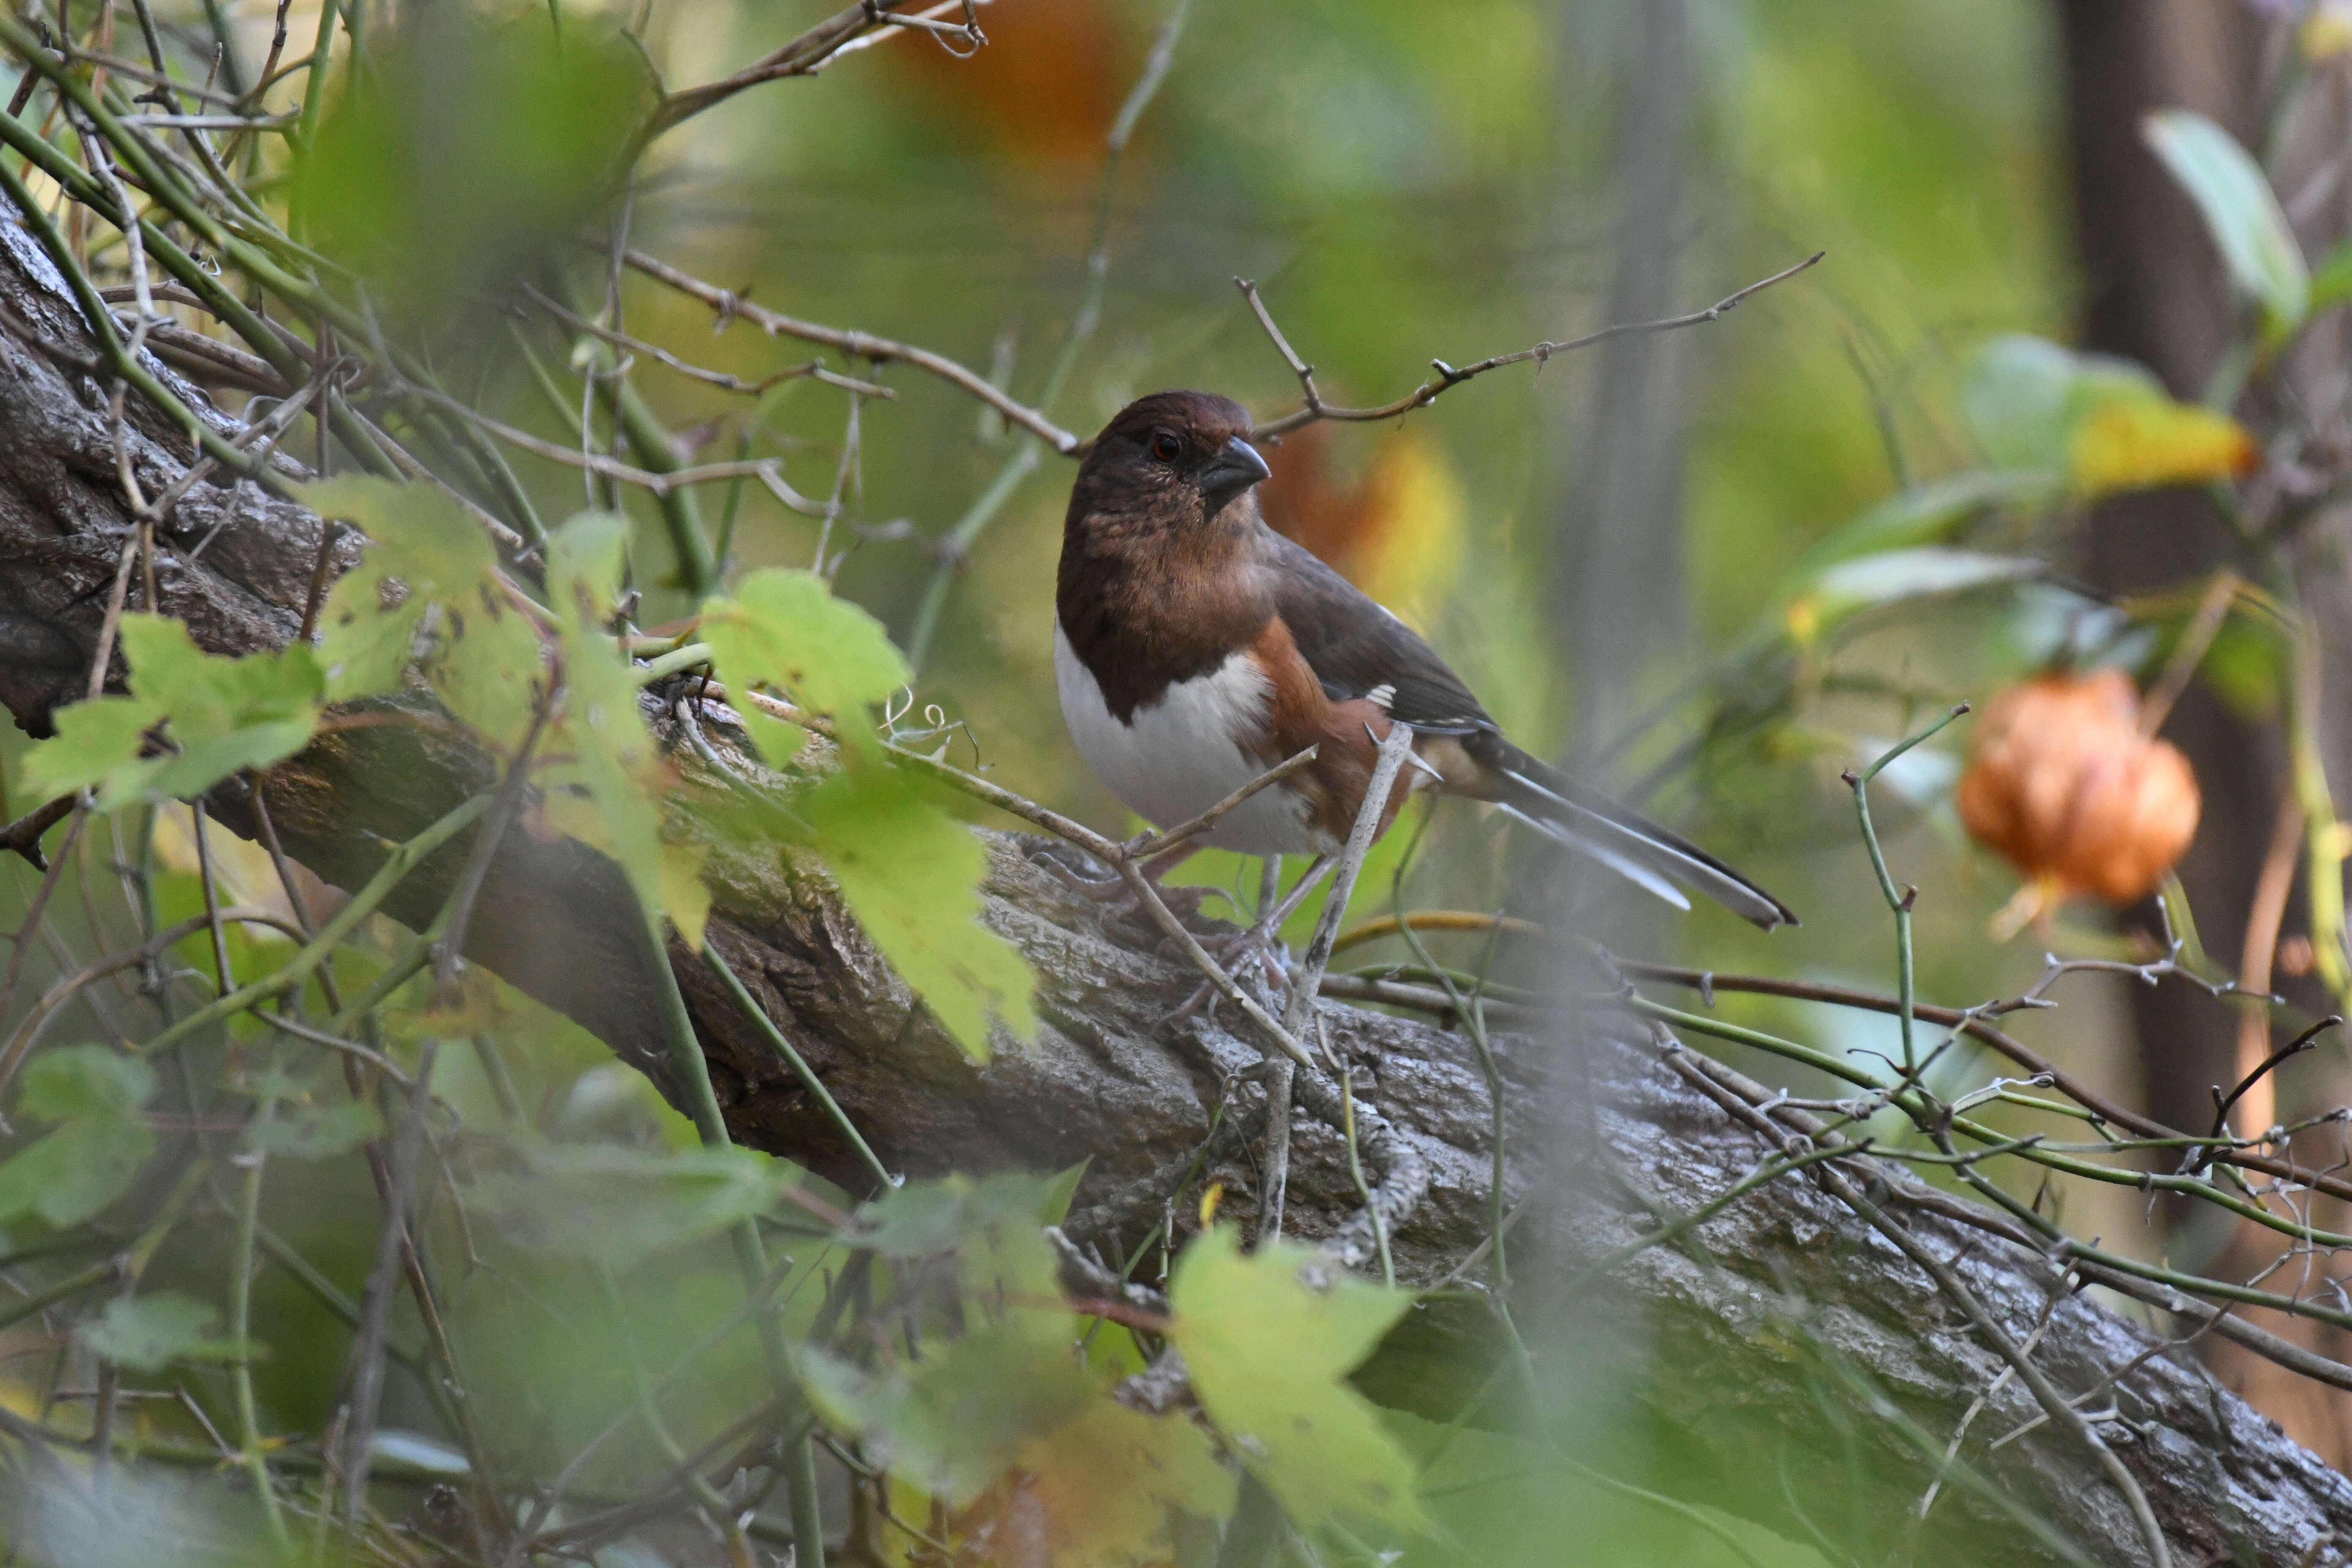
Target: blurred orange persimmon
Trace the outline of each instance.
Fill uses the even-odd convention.
[[[2111,668],[2086,674],[2052,673],[2011,688],[1993,700],[1979,721],[1956,797],[1959,815],[1970,836],[2014,864],[2029,879],[2021,915],[2031,917],[2077,893],[2126,904],[2147,895],[2186,851],[2198,824],[2201,801],[2194,774],[2179,750],[2142,731],[2139,694],[2126,673]]]

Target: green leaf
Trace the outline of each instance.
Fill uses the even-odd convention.
[[[832,1424],[859,1435],[875,1458],[891,1472],[957,1507],[967,1504],[1003,1471],[1024,1447],[1054,1432],[1097,1397],[1065,1342],[994,1325],[955,1340],[927,1346],[922,1359],[871,1373],[808,1348],[797,1358],[812,1401]]]
[[[1863,556],[1831,567],[1816,577],[1810,591],[1820,619],[1825,623],[1859,611],[1908,599],[1952,594],[1988,585],[2032,580],[2047,574],[2047,564],[2032,558],[1997,555],[1934,545]]]
[[[121,616],[118,637],[130,670],[131,694],[77,703],[59,713],[58,734],[34,746],[24,764],[25,787],[45,798],[95,785],[99,809],[111,810],[142,799],[152,802],[193,796],[242,768],[266,766],[300,749],[314,733],[324,692],[323,678],[310,649],[301,647],[237,658],[216,658],[198,650],[182,622],[141,612]],[[160,722],[173,746],[152,757],[142,757],[143,738]]]
[[[24,1069],[18,1104],[20,1111],[46,1123],[95,1118],[134,1116],[156,1090],[154,1070],[143,1059],[98,1044],[51,1048],[33,1059]]]
[[[245,1131],[245,1146],[261,1153],[300,1160],[318,1160],[347,1152],[383,1135],[382,1116],[373,1102],[345,1099],[323,1105],[307,1105],[289,1110],[283,1107],[267,1120],[255,1120]]]
[[[332,109],[295,158],[296,205],[310,215],[314,243],[368,281],[371,307],[393,331],[431,336],[452,356],[483,350],[499,330],[498,303],[480,280],[553,277],[576,234],[614,195],[625,145],[646,110],[647,71],[614,29],[567,18],[559,32],[544,7],[509,17],[474,5],[419,8],[369,37],[369,68],[340,85]]]
[[[743,578],[733,599],[715,598],[704,604],[699,636],[710,646],[722,679],[749,686],[772,685],[791,694],[803,708],[834,718],[844,743],[871,749],[877,742],[863,709],[886,700],[907,684],[911,674],[884,628],[863,610],[834,596],[824,580],[806,571],[766,568]],[[754,735],[771,765],[782,766],[791,759],[764,750],[782,738]]]
[[[2171,109],[2148,115],[2142,127],[2145,139],[2197,205],[2240,293],[2263,307],[2266,336],[2276,342],[2303,321],[2310,305],[2311,281],[2301,248],[2261,166],[2225,130],[2193,111]]]
[[[969,1056],[977,1061],[987,1057],[992,1016],[1022,1038],[1034,1030],[1034,977],[1017,949],[981,923],[978,885],[986,868],[986,849],[971,830],[947,815],[925,788],[898,770],[870,765],[831,775],[794,802],[850,910],[885,957]]]
[[[911,1182],[872,1202],[860,1212],[864,1226],[855,1238],[857,1245],[893,1258],[929,1257],[965,1246],[974,1237],[1003,1224],[1024,1225],[1032,1229],[1060,1223],[1082,1165],[1047,1179],[1019,1173],[1001,1173],[976,1180],[958,1173],[935,1182]]]
[[[239,1342],[213,1335],[219,1315],[214,1307],[174,1291],[163,1290],[134,1298],[118,1297],[109,1301],[99,1320],[79,1327],[76,1335],[92,1353],[140,1372],[155,1373],[174,1362],[242,1360],[249,1352]]]
[[[21,774],[23,788],[34,799],[54,798],[101,784],[117,772],[137,767],[145,732],[163,719],[159,706],[141,697],[104,696],[77,702],[55,711],[53,736],[37,742],[25,758]]]
[[[54,1048],[33,1059],[25,1068],[17,1109],[29,1119],[58,1124],[53,1130],[0,1163],[0,1224],[29,1213],[56,1227],[76,1225],[100,1213],[129,1189],[153,1152],[155,1138],[139,1113],[156,1088],[153,1071],[143,1060],[96,1044]]]
[[[114,1118],[69,1121],[0,1163],[0,1224],[32,1213],[55,1228],[78,1225],[103,1211],[132,1186],[154,1149],[154,1134],[140,1121]]]
[[[2056,499],[2063,488],[2051,473],[2031,470],[1971,470],[1904,489],[1862,513],[1809,547],[1795,571],[1798,577],[1807,577],[1837,562],[1887,550],[1943,542],[1964,525],[1988,510],[2008,505],[2034,505]]]
[[[958,1287],[994,1314],[1025,1322],[1046,1340],[1061,1343],[1068,1316],[1062,1305],[1057,1262],[1042,1228],[1059,1222],[1067,1210],[1067,1176],[1043,1178],[1018,1173],[1003,1173],[979,1180],[955,1174],[938,1182],[908,1184],[861,1210],[862,1226],[847,1239],[888,1258],[906,1259],[956,1254]]]
[[[472,1188],[475,1205],[518,1245],[530,1250],[593,1261],[613,1268],[628,1268],[662,1251],[695,1243],[769,1208],[798,1177],[791,1167],[743,1148],[692,1149],[664,1152],[603,1144],[546,1146],[530,1152],[525,1170],[488,1174]]]
[[[1302,1530],[1313,1531],[1337,1517],[1354,1516],[1415,1531],[1426,1529],[1411,1460],[1383,1426],[1373,1405],[1343,1381],[1412,1304],[1412,1295],[1361,1281],[1305,1247],[1277,1243],[1244,1257],[1233,1229],[1220,1226],[1195,1238],[1178,1261],[1170,1293],[1174,1316],[1171,1337],[1181,1349],[1196,1392],[1211,1418]]]
[[[979,923],[976,887],[985,869],[985,850],[917,784],[879,764],[880,744],[864,710],[901,689],[910,678],[905,662],[878,623],[862,610],[835,597],[823,579],[804,571],[769,569],[747,575],[733,599],[713,598],[704,605],[699,628],[723,679],[746,688],[771,686],[788,691],[802,706],[834,718],[849,765],[793,802],[809,842],[823,855],[848,906],[876,945],[969,1056],[985,1058],[992,1016],[1023,1037],[1032,1032],[1034,980],[1016,951]],[[788,763],[787,736],[754,729],[754,741],[772,766]]]
[[[2309,315],[2314,316],[2352,299],[2352,242],[2346,242],[2331,252],[2312,276],[2308,309]]]
[[[566,759],[541,769],[548,819],[559,829],[601,850],[618,863],[644,906],[667,914],[690,945],[700,948],[709,897],[699,879],[702,849],[665,839],[663,801],[676,781],[644,719],[633,666],[604,627],[618,590],[628,530],[625,518],[592,512],[572,519],[551,537],[549,549],[549,588],[560,617],[565,689],[562,717],[546,748],[547,754]]]
[[[337,581],[322,609],[320,655],[331,700],[341,701],[396,688],[411,664],[419,664],[447,710],[500,749],[512,750],[529,727],[543,676],[538,637],[499,581],[496,553],[483,530],[454,500],[430,485],[352,476],[304,486],[301,498],[323,514],[351,520],[369,537],[360,565]]]
[[[2058,475],[2067,471],[2074,424],[2091,408],[2104,404],[2137,399],[2169,401],[2160,382],[2142,365],[2113,356],[2079,353],[2046,340],[2023,334],[2004,334],[1989,342],[1973,358],[1959,391],[1962,412],[1987,460],[1998,469]]]

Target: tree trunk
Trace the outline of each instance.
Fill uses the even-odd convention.
[[[2226,352],[2236,315],[2221,262],[2196,209],[2141,139],[2144,117],[2160,109],[2190,108],[2242,134],[2253,117],[2258,31],[2251,7],[2200,0],[2064,0],[2063,20],[2084,346],[2147,363],[2178,398],[2199,400]],[[2202,786],[2204,815],[2180,872],[2205,947],[2224,966],[2238,963],[2254,888],[2286,782],[2284,750],[2273,729],[2242,719],[2198,683],[2177,704],[2164,731],[2189,757]],[[2122,595],[2189,583],[2237,559],[2230,528],[2203,494],[2178,488],[2116,498],[2096,508],[2087,531],[2086,574],[2098,586]],[[2173,1126],[2203,1123],[2212,1115],[2208,1085],[2233,1081],[2235,1014],[2184,984],[2132,992],[2150,1112]]]
[[[2068,0],[2063,7],[2085,346],[2144,362],[2182,399],[2204,397],[2242,317],[2201,217],[2141,140],[2141,121],[2157,109],[2190,108],[2221,123],[2265,160],[2315,257],[2352,228],[2337,177],[2344,152],[2344,83],[2322,71],[2305,85],[2282,136],[2267,134],[2260,89],[2265,25],[2252,6],[2188,0]],[[2205,949],[2254,988],[2283,990],[2314,1018],[2332,1009],[2324,986],[2259,970],[2279,932],[2261,931],[2249,947],[2249,916],[2267,858],[2301,850],[2290,837],[2273,842],[2290,794],[2290,766],[2280,726],[2235,712],[2200,682],[2185,694],[2164,730],[2195,767],[2204,801],[2199,834],[2179,870]],[[2232,565],[2263,581],[2263,567],[2202,492],[2179,488],[2110,500],[2095,511],[2088,535],[2088,577],[2117,595],[2179,585]],[[2210,1120],[2213,1086],[2233,1084],[2285,1037],[2243,1027],[2240,1012],[2179,983],[2130,994],[2151,1113],[2178,1126]],[[2309,521],[2292,544],[2292,573],[2317,642],[2319,752],[2331,780],[2352,777],[2352,584],[2345,567],[2347,519],[2339,508]],[[2352,1458],[2352,1399],[2288,1375],[2227,1342],[2208,1342],[2204,1352],[2219,1374],[2336,1465]],[[2313,409],[2333,408],[2347,355],[2342,325],[2319,324],[2300,345],[2281,377]],[[2210,1224],[2177,1245],[2220,1272],[2251,1275],[2271,1255],[2252,1226],[2217,1241]],[[2256,1320],[2332,1357],[2352,1348],[2341,1330],[2255,1313]],[[2283,931],[2307,929],[2298,866]]]
[[[1953,1319],[1954,1297],[1862,1218],[1864,1191],[2016,1341],[2049,1316],[2034,1355],[2052,1379],[2095,1408],[2112,1377],[2115,1422],[2101,1427],[2163,1522],[2178,1561],[2297,1563],[2322,1531],[2352,1531],[2352,1486],[2208,1381],[2193,1362],[2082,1295],[2069,1293],[2031,1237],[1860,1156],[1766,1185],[1689,1234],[1585,1274],[1592,1264],[1719,1195],[1763,1154],[1740,1080],[1621,1019],[1551,1068],[1524,1037],[1497,1037],[1511,1111],[1503,1197],[1523,1213],[1515,1238],[1560,1291],[1524,1307],[1574,1331],[1538,1342],[1536,1410],[1601,1365],[1639,1416],[1691,1458],[1677,1485],[1799,1534],[1827,1521],[1868,1556],[1900,1543],[1966,1411],[1985,1397],[1959,1452],[1985,1485],[1948,1479],[1928,1526],[1938,1561],[2062,1562],[2070,1539],[2096,1562],[2144,1562],[2122,1494],[2086,1446],[2048,1424],[1990,1453],[1986,1446],[2036,1413],[1992,1349]],[[1042,984],[1039,1034],[977,1066],[963,1058],[866,942],[817,871],[759,845],[718,845],[710,939],[891,1167],[919,1174],[1090,1163],[1069,1227],[1083,1240],[1129,1241],[1158,1217],[1174,1171],[1207,1137],[1220,1095],[1243,1135],[1215,1152],[1237,1210],[1250,1207],[1256,1045],[1212,1021],[1169,1021],[1194,979],[1134,921],[1073,897],[1029,859],[1034,842],[993,833],[985,918],[1025,952]],[[33,733],[80,692],[125,526],[104,403],[86,375],[79,323],[14,225],[0,233],[0,698]],[[1461,1269],[1487,1234],[1495,1163],[1480,1058],[1460,1032],[1326,1002],[1331,1048],[1359,1067],[1374,1177],[1390,1195],[1400,1278],[1428,1286]],[[505,835],[469,928],[468,957],[576,1019],[657,1082],[667,1078],[656,1004],[617,868],[576,843]],[[446,729],[395,722],[333,731],[261,784],[286,849],[329,882],[353,887],[401,840],[492,779],[493,768]],[[322,535],[320,519],[242,486],[198,489],[157,542],[159,596],[216,654],[279,647],[296,633]],[[694,953],[670,952],[734,1135],[859,1186],[839,1135]],[[1361,1375],[1377,1396],[1440,1419],[1510,1414],[1474,1396],[1502,1355],[1488,1312],[1461,1289],[1426,1301]],[[1363,1234],[1328,1080],[1304,1071],[1286,1224],[1308,1239]],[[438,907],[467,851],[457,842],[404,882],[389,912],[415,925]],[[1559,1095],[1590,1109],[1590,1144],[1548,1164],[1532,1144]],[[132,461],[160,481],[186,462],[183,438],[134,407]],[[250,826],[251,785],[219,788],[210,805],[233,829]],[[1532,1176],[1564,1166],[1586,1179],[1554,1190]],[[708,784],[688,758],[687,815]]]

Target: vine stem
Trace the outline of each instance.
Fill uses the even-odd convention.
[[[672,1063],[702,1144],[711,1150],[733,1146],[709,1074],[709,1068],[668,954],[662,916],[646,908],[641,921],[648,978],[654,987]],[[756,1220],[747,1216],[733,1228],[732,1237],[738,1266],[753,1309],[763,1354],[779,1396],[806,1406],[775,1311],[763,1310],[770,1275]],[[797,1435],[786,1440],[783,1465],[796,1568],[824,1568],[821,1507],[815,1492],[812,1437],[806,1423],[797,1423]]]
[[[1885,768],[1971,710],[1968,702],[1960,702],[1931,726],[1892,747],[1859,773],[1850,770],[1842,776],[1853,792],[1861,831],[1883,895],[1895,917],[1897,955],[1900,1039],[1905,1077],[1909,1079],[1918,1071],[1915,1043],[1916,984],[1912,914],[1918,889],[1907,886],[1899,891],[1892,877],[1870,814],[1867,786]]]
[[[261,1147],[251,1147],[233,1157],[240,1173],[234,1247],[229,1280],[229,1335],[236,1349],[231,1370],[238,1424],[241,1461],[252,1479],[271,1537],[282,1552],[290,1542],[277,1497],[260,1433],[252,1373],[251,1298],[257,1237],[267,1157]],[[275,1097],[264,1094],[253,1121],[256,1129],[267,1127],[275,1114]]]

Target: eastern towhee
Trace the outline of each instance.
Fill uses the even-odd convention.
[[[1382,832],[1413,790],[1427,787],[1490,803],[1686,910],[1678,884],[1696,889],[1764,929],[1797,919],[1780,900],[1697,846],[1567,778],[1512,743],[1427,642],[1315,556],[1266,526],[1252,490],[1270,471],[1250,440],[1250,416],[1231,399],[1193,392],[1165,392],[1131,403],[1097,437],[1074,484],[1058,570],[1055,668],[1064,715],[1081,753],[1125,804],[1163,829],[1190,820],[1308,745],[1320,747],[1316,760],[1234,808],[1197,841],[1254,855],[1333,854],[1347,838],[1372,775],[1379,742],[1399,721],[1413,729],[1415,762],[1400,773],[1383,810]]]

